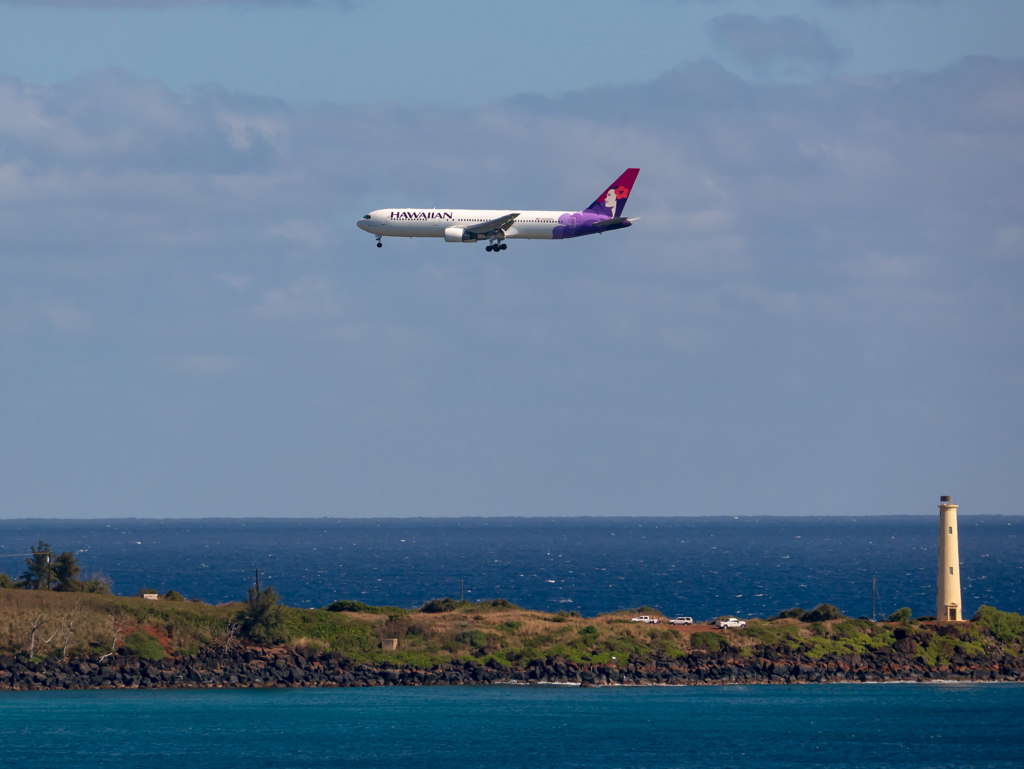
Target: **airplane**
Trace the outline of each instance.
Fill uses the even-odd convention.
[[[434,237],[457,243],[488,241],[486,252],[507,250],[506,239],[564,239],[608,232],[631,226],[634,220],[624,217],[622,212],[639,172],[638,168],[629,168],[586,209],[580,212],[435,209],[379,209],[365,215],[356,223],[359,228],[376,236],[378,248],[382,247],[382,237]]]

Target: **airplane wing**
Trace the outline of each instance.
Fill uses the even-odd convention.
[[[465,233],[472,233],[478,236],[489,236],[500,230],[500,231],[505,232],[520,214],[518,213],[511,213],[502,217],[470,227],[465,228]]]

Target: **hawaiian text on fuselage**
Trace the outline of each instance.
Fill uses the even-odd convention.
[[[390,214],[390,219],[395,220],[405,220],[409,219],[422,220],[441,219],[454,221],[453,213],[449,212],[423,211],[392,211]]]

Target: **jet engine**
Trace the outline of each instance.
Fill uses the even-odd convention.
[[[476,234],[466,232],[464,228],[458,227],[449,227],[444,230],[444,238],[446,242],[475,242],[478,238]]]

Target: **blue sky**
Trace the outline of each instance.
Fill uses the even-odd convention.
[[[954,494],[965,513],[1016,513],[1016,481],[1022,461],[1024,206],[1024,7],[1018,2],[885,1],[532,3],[299,2],[0,2],[0,517],[193,516],[931,514],[940,494]],[[353,223],[365,210],[394,205],[580,208],[631,164],[642,169],[627,212],[642,219],[629,231],[564,243],[515,243],[497,258],[479,248],[428,241],[390,242],[380,251]]]

